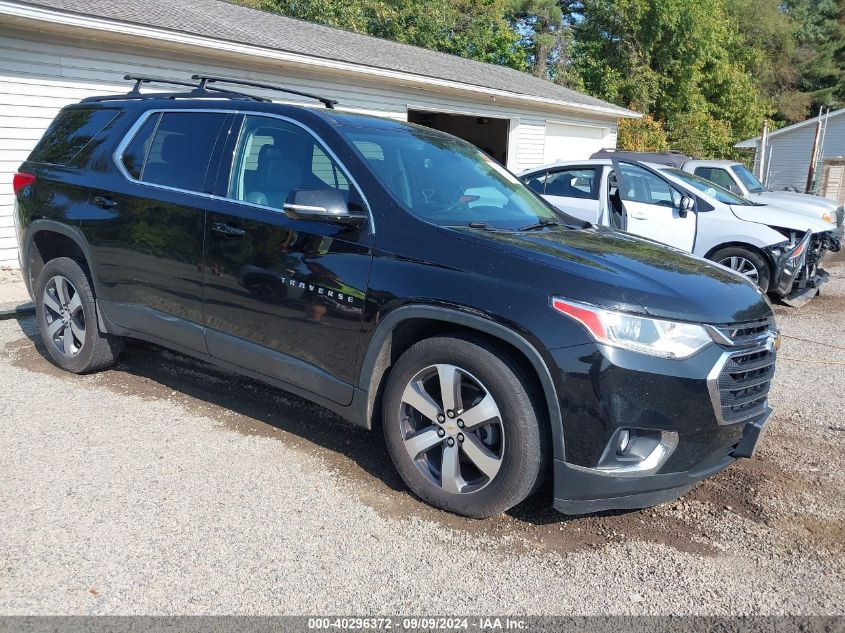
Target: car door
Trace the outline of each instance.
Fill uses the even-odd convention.
[[[202,289],[202,268],[205,213],[223,141],[223,130],[231,121],[231,116],[221,111],[146,111],[127,133],[115,152],[117,169],[110,169],[108,176],[96,181],[91,191],[90,202],[95,212],[82,223],[82,229],[91,248],[101,292],[99,304],[105,316],[116,325],[153,335],[192,350],[204,351]],[[105,162],[113,166],[110,154]]]
[[[310,131],[292,120],[272,116],[247,114],[238,118],[227,154],[231,160],[221,165],[218,195],[207,219],[204,285],[207,346],[211,355],[343,404],[350,403],[364,303],[372,257],[373,235],[369,226],[358,228],[316,221],[290,219],[282,209],[289,192],[294,189],[333,189],[341,191],[350,208],[367,209],[363,196],[331,151]]]
[[[599,196],[600,173],[598,168],[593,166],[568,166],[550,170],[545,178],[543,194],[544,198],[557,208],[579,219],[593,223],[597,223],[600,209]]]
[[[614,161],[614,171],[608,181],[610,200],[621,206],[624,217],[622,226],[627,232],[661,242],[691,253],[695,242],[697,216],[694,211],[684,211],[680,207],[683,194],[666,180],[641,166],[621,161]],[[617,177],[616,170],[621,171],[621,178]]]

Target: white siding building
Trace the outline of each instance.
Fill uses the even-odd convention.
[[[128,0],[39,0],[28,2],[0,0],[0,267],[17,267],[17,245],[13,227],[11,179],[60,107],[92,95],[125,92],[132,86],[122,78],[127,72],[184,80],[196,72],[264,82],[320,94],[340,101],[337,109],[393,117],[442,129],[474,142],[515,172],[555,160],[586,158],[602,147],[615,147],[617,119],[638,114],[513,70],[265,13],[217,0],[153,0],[139,3]],[[297,103],[297,98],[279,99],[279,93],[263,93],[277,101]]]
[[[816,134],[818,117],[813,118],[781,128],[769,134],[762,171],[764,184],[773,190],[781,190],[792,186],[800,192],[805,192],[813,144]],[[845,156],[845,108],[829,112],[823,138],[819,140],[818,155],[818,175],[823,159]],[[755,149],[755,158],[754,162],[755,174],[759,174],[761,150],[760,149],[761,137],[757,137],[735,144],[736,148]]]

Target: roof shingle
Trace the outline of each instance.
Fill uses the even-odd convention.
[[[462,83],[576,105],[609,109],[619,116],[639,116],[634,112],[507,67],[469,60],[453,55],[324,26],[217,0],[147,0],[140,2],[125,0],[26,0],[26,4],[82,15],[180,32],[271,49]]]

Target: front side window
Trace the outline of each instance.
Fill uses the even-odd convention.
[[[750,193],[762,193],[766,191],[765,187],[753,174],[745,165],[734,165],[730,167]]]
[[[406,209],[421,219],[443,226],[465,226],[471,223],[483,223],[492,228],[514,230],[545,221],[566,222],[581,225],[579,221],[554,210],[509,172],[474,146],[464,141],[432,131],[413,127],[398,126],[391,129],[344,126],[338,129],[354,147],[379,180]]]
[[[551,172],[546,180],[545,195],[598,200],[598,190],[596,174],[596,170],[591,168],[573,168]]]
[[[736,184],[726,170],[720,168],[702,167],[695,168],[695,175],[707,180],[711,181],[723,188],[736,193],[740,193]]]
[[[226,117],[223,113],[199,112],[166,112],[154,114],[148,118],[124,151],[121,160],[128,173],[134,178],[143,182],[196,192],[204,192],[211,155]]]
[[[626,164],[622,164],[621,169],[624,188],[619,192],[621,200],[676,208],[680,203],[681,194],[660,177],[638,166]]]
[[[246,115],[242,124],[230,180],[228,197],[232,199],[281,210],[291,190],[335,189],[342,192],[350,210],[362,211],[364,206],[360,196],[337,163],[309,132],[290,122],[274,118],[254,115]]]

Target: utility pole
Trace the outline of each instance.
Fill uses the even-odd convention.
[[[823,108],[820,108],[819,115],[817,121],[816,130],[812,147],[805,191],[805,193],[810,193],[812,192],[816,168],[819,141],[822,127],[822,112]]]
[[[768,120],[764,118],[759,155],[758,175],[758,179],[765,184],[764,178],[766,153],[768,138]]]

